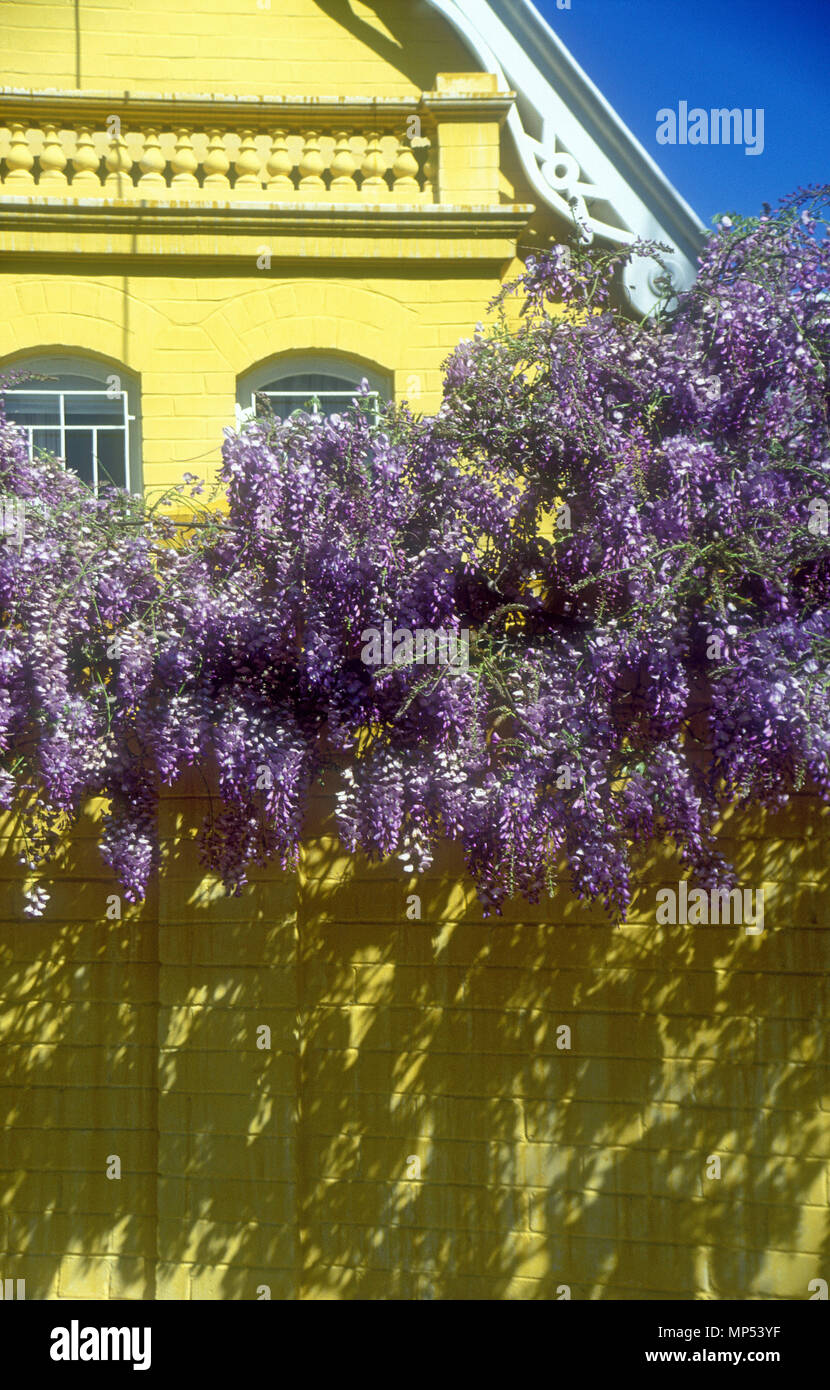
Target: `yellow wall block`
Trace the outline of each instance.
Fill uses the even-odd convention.
[[[108,0],[104,5],[78,0],[77,5],[55,4],[53,0],[3,0],[5,84],[16,86],[202,93],[236,96],[283,92],[300,95],[386,96],[415,94],[432,86],[436,72],[447,67],[466,70],[470,54],[429,5],[398,0],[373,0],[372,6],[317,0],[194,0],[173,9],[165,0]]]
[[[224,428],[234,425],[237,378],[262,363],[285,354],[335,353],[389,376],[399,399],[407,398],[418,413],[433,410],[440,404],[441,364],[461,338],[471,334],[500,282],[465,272],[452,288],[436,272],[416,267],[393,276],[334,275],[323,284],[310,275],[298,277],[262,271],[211,279],[214,298],[202,298],[199,266],[176,282],[175,299],[152,277],[88,279],[79,272],[31,274],[0,269],[0,294],[9,311],[0,322],[0,371],[20,365],[31,353],[63,351],[102,360],[116,373],[122,365],[140,377],[144,483],[150,490],[179,483],[185,470],[212,479],[218,464]],[[69,309],[74,290],[85,292],[90,283],[99,291],[100,314],[79,315]],[[25,309],[35,298],[47,309],[34,316]]]
[[[438,910],[415,922],[405,918],[410,879],[344,854],[329,834],[309,835],[299,875],[264,873],[238,901],[218,898],[190,860],[160,885],[153,912],[132,938],[121,924],[68,924],[60,884],[46,921],[14,928],[14,888],[5,889],[0,1014],[5,1043],[0,1208],[4,1274],[26,1278],[29,1297],[255,1298],[264,1283],[275,1298],[439,1298],[556,1299],[565,1284],[574,1298],[807,1298],[811,1279],[821,1278],[829,1199],[830,1112],[826,1098],[827,929],[816,925],[827,882],[782,881],[760,937],[748,938],[739,927],[659,928],[643,907],[638,930],[568,924],[568,896],[534,908],[518,903],[508,919],[482,922],[451,854],[417,888]],[[751,824],[755,855],[769,863],[782,849]],[[167,796],[163,814],[187,845],[181,802]],[[123,1162],[119,1181],[105,1176],[113,1153]],[[829,841],[825,829],[812,845],[822,859]],[[657,899],[644,868],[643,898]]]

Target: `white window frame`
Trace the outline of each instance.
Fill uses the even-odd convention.
[[[370,397],[374,402],[374,417],[377,422],[383,404],[393,398],[391,377],[373,368],[333,354],[297,355],[292,354],[275,358],[239,378],[236,411],[236,424],[238,430],[247,422],[256,418],[256,398],[263,395],[297,400],[297,408],[314,403],[319,399],[307,389],[296,391],[280,389],[279,383],[299,375],[327,375],[341,379],[351,379],[354,384],[347,389],[319,390],[319,395],[342,399],[345,409],[360,391],[360,383],[365,378],[369,383]],[[320,418],[320,409],[313,409],[312,414]]]
[[[57,425],[22,425],[15,422],[16,428],[27,432],[30,462],[34,456],[34,432],[47,430],[58,433],[60,437],[60,451],[58,456],[66,468],[66,434],[74,431],[92,433],[93,488],[97,495],[99,486],[98,461],[98,433],[117,433],[124,436],[125,486],[127,491],[132,491],[130,463],[130,423],[136,419],[128,412],[128,395],[126,391],[113,392],[97,389],[84,390],[44,389],[30,390],[14,388],[2,391],[4,396],[43,396],[53,400],[57,398],[59,402],[60,419]],[[71,424],[66,422],[66,410],[65,401],[68,396],[101,397],[120,400],[122,404],[122,420],[120,424],[106,425]]]
[[[108,366],[97,361],[71,355],[27,357],[5,364],[7,370],[30,371],[33,375],[31,386],[23,385],[2,389],[3,397],[26,396],[43,396],[58,400],[60,420],[54,425],[14,425],[27,435],[30,462],[34,456],[34,432],[40,430],[50,430],[59,434],[60,440],[59,460],[66,469],[66,434],[74,431],[92,433],[93,489],[97,496],[99,486],[98,433],[120,433],[124,437],[125,490],[132,493],[141,492],[141,481],[139,413],[139,392],[133,376],[118,365]],[[121,420],[118,424],[96,425],[66,423],[66,398],[71,396],[100,397],[110,400],[119,400],[122,406]],[[88,388],[76,387],[48,386],[39,378],[66,377],[87,378],[90,384]],[[126,385],[116,392],[106,383],[111,376],[118,376]]]

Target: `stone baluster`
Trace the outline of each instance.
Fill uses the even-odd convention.
[[[423,166],[424,188],[424,193],[429,200],[435,202],[435,187],[436,167],[435,146],[430,142],[427,148],[427,155]]]
[[[398,148],[392,168],[393,176],[393,191],[395,195],[407,199],[413,199],[420,191],[418,160],[411,147],[406,141],[405,135],[401,135],[399,139]]]
[[[86,126],[79,126],[76,133],[75,153],[70,157],[73,173],[71,187],[73,195],[80,196],[98,194],[101,190],[101,182],[99,172],[100,159],[93,140],[90,128]]]
[[[350,144],[350,133],[346,129],[335,133],[335,147],[330,167],[332,175],[330,189],[336,198],[345,199],[351,198],[358,192],[355,177],[357,166],[357,160]]]
[[[188,197],[198,197],[200,189],[196,174],[198,163],[192,144],[192,131],[186,127],[177,127],[176,132],[176,144],[170,160],[173,173],[171,184],[176,193]]]
[[[113,138],[105,156],[105,164],[108,171],[104,184],[106,192],[111,196],[122,197],[128,196],[133,188],[131,172],[133,160],[125,139],[120,134]]]
[[[256,146],[253,130],[247,129],[240,131],[240,145],[238,155],[234,162],[236,177],[235,187],[241,194],[243,198],[262,190],[261,161]]]
[[[267,180],[266,188],[278,197],[291,197],[295,190],[292,174],[295,165],[287,144],[287,130],[278,127],[271,132],[271,147],[266,165]]]
[[[304,138],[304,145],[298,166],[300,177],[299,188],[302,193],[314,196],[326,187],[322,176],[325,169],[325,164],[319,146],[319,138],[317,132],[313,130],[308,130]]]
[[[65,171],[67,159],[61,144],[57,126],[53,123],[44,123],[44,143],[40,158],[40,173],[39,186],[46,192],[59,193],[67,188],[67,177]]]
[[[361,171],[363,176],[362,187],[363,193],[376,197],[389,190],[385,179],[386,163],[380,145],[381,133],[376,131],[368,133],[367,140],[367,145],[361,166]]]
[[[5,181],[6,188],[13,192],[25,193],[34,190],[35,182],[32,172],[34,159],[27,136],[27,127],[19,122],[10,122],[11,145],[6,157],[7,171]]]
[[[205,172],[204,188],[212,197],[227,198],[230,193],[230,181],[228,175],[230,162],[224,141],[224,134],[221,128],[212,128],[207,131],[208,145],[203,167]]]
[[[167,188],[165,176],[166,159],[161,147],[157,127],[147,126],[142,129],[143,149],[138,162],[142,172],[138,182],[138,188],[141,194],[158,195]]]

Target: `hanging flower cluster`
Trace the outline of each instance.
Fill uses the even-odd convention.
[[[446,364],[444,404],[434,417],[389,407],[380,421],[357,399],[341,417],[261,418],[226,436],[221,474],[225,505],[178,527],[159,508],[113,492],[99,497],[45,456],[29,462],[22,435],[0,422],[0,805],[19,812],[33,871],[91,795],[106,798],[102,849],[130,900],[141,898],[158,858],[155,815],[159,787],[196,765],[219,795],[201,834],[204,862],[239,893],[251,863],[296,864],[310,785],[325,773],[335,780],[339,832],[347,848],[425,870],[440,840],[459,844],[488,911],[516,892],[534,900],[564,878],[581,894],[624,916],[638,841],[669,840],[702,886],[730,886],[714,841],[718,814],[731,802],[781,805],[802,785],[830,797],[830,241],[821,232],[830,189],[803,191],[758,220],[723,219],[703,255],[695,287],[640,324],[615,307],[620,264],[631,254],[556,246],[500,297],[493,326],[462,343]],[[522,292],[522,315],[509,319],[506,293]],[[31,893],[31,912],[44,910],[44,893]]]

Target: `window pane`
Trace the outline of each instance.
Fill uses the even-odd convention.
[[[115,424],[123,420],[123,404],[121,398],[108,398],[104,392],[100,394],[78,395],[66,394],[65,399],[65,419],[67,424],[77,425],[81,424],[86,425]]]
[[[60,436],[60,430],[40,429],[33,430],[32,440],[34,448],[44,450],[56,456],[60,456],[61,451]]]
[[[24,393],[20,394],[6,393],[6,408],[9,419],[16,423],[26,425],[60,425],[60,403],[58,395],[41,395],[33,393]]]
[[[321,391],[344,391],[353,392],[358,389],[351,378],[327,373],[318,372],[297,374],[280,378],[261,389],[278,393],[299,391],[310,396]]]
[[[366,398],[360,398],[356,390],[352,389],[347,392],[335,394],[321,392],[315,396],[291,398],[286,396],[268,394],[266,398],[272,412],[281,419],[285,419],[297,412],[302,412],[312,415],[330,416],[334,414],[341,414],[352,408],[353,402],[357,396],[359,407],[369,414],[374,414],[378,407],[375,393]],[[266,413],[262,401],[257,399],[257,415]]]
[[[265,397],[271,412],[283,420],[299,411],[314,415],[329,416],[336,413],[343,413],[352,407],[353,402],[357,400],[361,409],[372,415],[379,409],[378,393],[372,392],[366,398],[360,395],[359,388],[350,383],[341,389],[333,390],[298,390],[293,394],[281,391],[263,391],[256,394],[256,414],[265,414],[265,406],[261,397]]]
[[[94,481],[93,468],[93,438],[92,431],[82,430],[74,430],[66,433],[66,467],[76,473],[87,483],[92,486]]]
[[[263,387],[257,395],[265,395],[272,412],[282,420],[299,411],[315,415],[327,416],[347,410],[355,396],[359,396],[359,384],[347,377],[325,372],[305,372],[283,377]],[[262,402],[257,400],[257,414],[263,413],[264,409]],[[370,410],[375,408],[373,400]]]
[[[127,431],[125,427],[125,409],[129,408],[126,390],[111,396],[104,382],[112,379],[85,372],[67,363],[68,371],[56,359],[45,359],[23,364],[37,374],[29,382],[0,391],[9,420],[28,430],[33,448],[47,451],[62,459],[69,470],[77,473],[87,485],[94,486],[97,477],[93,457],[93,428],[98,436],[99,481],[126,488],[130,466],[127,450]],[[137,453],[137,434],[129,442]]]
[[[62,372],[48,371],[43,373],[43,380],[36,382],[37,386],[47,390],[64,391],[77,390],[90,392],[102,389],[100,383],[94,378],[84,375],[78,375]]]
[[[125,445],[125,436],[121,431],[101,430],[97,436],[98,464],[98,476],[99,486],[111,484],[121,488],[126,488]]]
[[[323,398],[314,399],[311,393],[296,398],[268,393],[259,393],[257,399],[257,414],[266,413],[266,406],[261,398],[261,394],[266,394],[267,406],[273,414],[282,419],[286,419],[294,413],[299,411],[314,414],[327,413],[327,408],[323,403]]]

